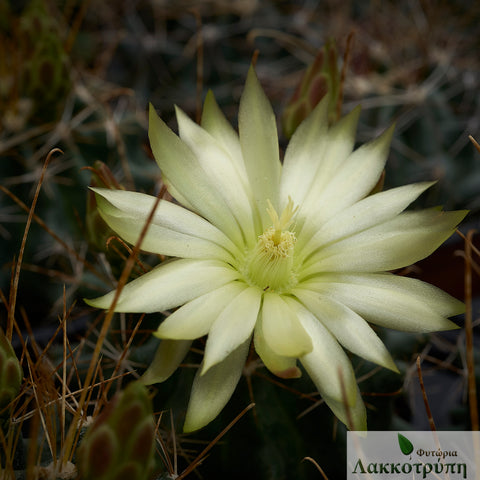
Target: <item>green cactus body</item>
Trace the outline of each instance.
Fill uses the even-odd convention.
[[[138,382],[131,382],[123,392],[119,393],[97,418],[95,422],[86,433],[79,448],[78,457],[78,467],[82,480],[129,480],[133,479],[144,480],[150,478],[154,465],[154,447],[155,429],[151,404],[146,388]]]

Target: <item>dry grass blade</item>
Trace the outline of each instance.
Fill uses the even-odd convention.
[[[423,375],[421,369],[421,360],[420,356],[417,356],[416,363],[419,381],[422,393],[424,403],[430,427],[433,432],[435,432],[436,428],[434,420],[432,414],[430,406],[426,392],[423,379]]]
[[[480,153],[480,146],[477,141],[472,137],[474,136],[469,135],[469,138],[470,140],[473,144],[479,153]]]
[[[302,461],[308,461],[312,463],[317,469],[325,480],[328,480],[328,477],[320,466],[313,458],[309,457],[305,457]]]
[[[16,301],[19,280],[22,262],[27,238],[35,208],[49,162],[53,154],[58,153],[63,153],[60,149],[56,148],[49,152],[42,169],[40,178],[37,185],[25,227],[24,233],[21,244],[19,255],[16,264],[15,271],[12,282],[9,299],[8,316],[6,334],[9,341],[12,339]]]
[[[465,340],[468,380],[468,394],[470,410],[471,429],[474,431],[479,431],[479,422],[475,372],[475,365],[473,339],[472,296],[472,241],[475,231],[471,229],[467,234],[465,241],[465,302],[466,306],[465,319]]]

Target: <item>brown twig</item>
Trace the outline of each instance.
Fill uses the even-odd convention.
[[[465,244],[465,303],[466,307],[465,316],[465,339],[466,357],[468,377],[468,392],[471,426],[472,431],[479,431],[479,422],[475,373],[475,366],[473,340],[472,297],[472,240],[475,230],[470,230],[467,234]]]
[[[436,432],[436,428],[430,407],[425,388],[423,380],[423,377],[421,369],[421,360],[420,355],[416,358],[416,363],[419,380],[421,390],[428,419],[430,427],[433,432]]]
[[[473,144],[479,153],[480,153],[480,146],[477,141],[472,137],[474,136],[469,135],[469,138],[470,140]]]
[[[27,237],[31,224],[34,212],[41,188],[49,162],[53,154],[58,153],[63,153],[60,149],[56,148],[51,150],[47,156],[42,169],[40,178],[37,185],[32,203],[29,212],[23,236],[12,282],[10,291],[8,309],[8,316],[6,334],[9,341],[12,340],[16,300],[20,274]]]
[[[312,463],[317,469],[325,480],[328,480],[328,477],[320,466],[313,458],[309,457],[305,457],[302,461],[308,461]]]

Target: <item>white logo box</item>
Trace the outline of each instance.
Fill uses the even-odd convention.
[[[347,432],[347,480],[410,480],[414,479],[429,480],[480,480],[480,432],[462,431],[371,431],[367,432]]]

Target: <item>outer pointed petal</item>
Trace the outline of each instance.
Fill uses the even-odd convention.
[[[357,400],[357,386],[352,366],[345,352],[332,335],[314,315],[302,306],[295,300],[289,300],[298,304],[298,315],[301,322],[305,329],[312,338],[313,350],[299,359],[307,371],[312,380],[315,384],[320,394],[330,402],[334,401],[342,403],[344,400],[344,391],[348,405],[354,406]]]
[[[236,170],[239,181],[253,203],[254,198],[249,181],[238,134],[233,128],[230,123],[225,117],[219,107],[212,92],[210,90],[206,96],[202,114],[201,125],[222,147],[225,151],[229,152],[233,164]],[[255,223],[256,232],[262,230],[257,210],[255,205],[251,205],[252,213]]]
[[[449,237],[454,233],[456,227],[468,212],[464,211],[441,212],[436,209],[431,209],[415,212],[404,212],[391,220],[334,243],[321,249],[313,256],[310,264],[301,273],[306,276],[319,271],[356,272],[374,272],[392,270],[412,264],[428,256],[434,251]]]
[[[239,282],[231,282],[189,302],[174,312],[165,319],[154,334],[156,336],[160,338],[183,339],[193,339],[201,337],[208,334],[213,323],[229,303],[244,290],[245,285]]]
[[[398,373],[398,370],[390,354],[381,340],[363,318],[345,306],[325,296],[321,296],[317,293],[299,288],[293,292],[305,306],[309,310],[313,313],[344,347],[359,356],[385,367]]]
[[[249,185],[238,134],[225,117],[219,107],[212,92],[210,90],[206,96],[202,113],[201,126],[222,146],[225,151],[229,152],[238,174],[245,187]]]
[[[156,383],[160,383],[168,379],[178,367],[189,351],[192,341],[188,340],[183,340],[179,341],[175,340],[162,340],[155,354],[153,361],[139,380],[144,384],[148,385]]]
[[[367,274],[325,274],[320,279],[305,284],[303,288],[309,288],[323,295],[328,296],[345,305],[372,323],[402,331],[425,332],[447,330],[459,327],[445,317],[465,312],[465,305],[441,290],[420,280],[388,274]]]
[[[231,261],[231,253],[235,254],[238,250],[232,242],[218,229],[201,217],[175,204],[160,200],[141,246],[143,250],[159,254],[188,258],[217,258]],[[96,194],[98,207],[102,217],[109,226],[126,241],[135,245],[155,204],[155,197],[139,193],[120,190],[100,189],[92,189]]]
[[[254,340],[255,350],[262,360],[268,370],[275,375],[281,378],[297,378],[301,377],[301,370],[296,365],[297,362],[295,358],[282,356],[275,353],[269,346],[264,337],[263,332],[261,316],[255,327]]]
[[[240,344],[244,343],[246,339],[251,337],[257,319],[261,301],[261,291],[255,287],[248,287],[244,286],[243,290],[234,298],[230,302],[215,320],[210,330],[205,349],[204,359],[202,371],[202,376],[213,366],[223,361],[225,357],[238,348]]]
[[[390,220],[401,212],[435,182],[425,182],[400,187],[381,192],[367,197],[340,212],[324,224],[320,228],[311,238],[302,250],[304,257],[321,247],[365,230],[374,226]]]
[[[355,150],[338,168],[335,174],[323,188],[314,183],[298,214],[299,221],[304,221],[307,232],[302,232],[308,239],[321,225],[341,211],[368,195],[377,183],[385,165],[393,132],[393,126],[379,137]]]
[[[270,225],[271,220],[266,211],[268,198],[277,209],[278,189],[281,171],[278,147],[278,139],[275,116],[271,106],[261,87],[253,67],[250,67],[245,86],[240,102],[239,111],[239,133],[242,152],[249,180],[255,199],[259,213],[263,220],[263,227]]]
[[[228,235],[238,231],[238,226],[218,191],[217,186],[201,167],[196,157],[190,149],[157,115],[154,108],[150,104],[149,119],[149,137],[152,151],[165,179],[167,185],[171,185],[176,192],[196,211]]]
[[[127,284],[123,289],[115,308],[115,312],[148,313],[166,310],[180,305],[217,288],[238,278],[238,273],[222,262],[210,260],[197,260],[181,259],[162,264],[147,273]],[[109,309],[115,296],[115,290],[101,297],[90,300],[85,300],[87,304],[97,308]]]
[[[198,370],[194,380],[184,426],[184,432],[190,432],[201,428],[211,422],[220,412],[224,407],[230,398],[241,376],[246,359],[248,354],[251,338],[248,338],[245,342],[232,352],[220,363],[212,367],[205,374],[200,374],[201,368]]]
[[[314,348],[311,337],[304,327],[303,322],[300,322],[297,313],[296,302],[289,304],[279,295],[275,293],[265,292],[262,310],[262,333],[265,340],[268,345],[277,355],[297,358],[309,352]]]
[[[252,215],[252,201],[250,189],[246,190],[243,183],[239,179],[238,171],[235,167],[235,162],[229,152],[223,149],[221,145],[206,131],[194,122],[181,110],[177,107],[176,112],[180,136],[193,152],[202,168],[216,187],[224,202],[228,206],[232,216],[236,218],[241,230],[247,239],[256,240]],[[237,239],[237,244],[241,244],[241,237]]]
[[[319,166],[323,166],[324,151],[327,144],[328,136],[328,114],[329,96],[327,95],[320,102],[306,120],[302,122],[293,135],[289,143],[284,157],[280,189],[280,194],[281,204],[280,211],[287,203],[290,196],[296,204],[301,204],[314,179],[313,173]]]
[[[316,190],[321,191],[338,176],[342,165],[347,161],[352,153],[356,139],[356,131],[361,109],[360,107],[356,107],[332,126],[328,130],[327,144],[322,158],[314,174],[314,180],[310,187]],[[309,152],[313,155],[315,152]],[[305,192],[307,195],[310,191]]]
[[[335,415],[342,422],[352,431],[367,431],[367,418],[365,406],[362,398],[357,386],[357,391],[356,400],[354,405],[346,405],[345,402],[341,402],[325,397],[324,400]]]

